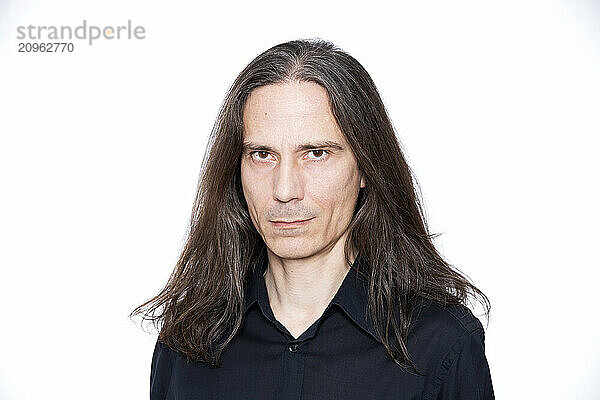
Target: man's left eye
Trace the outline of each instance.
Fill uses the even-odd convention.
[[[326,150],[318,149],[320,150],[312,150],[308,153],[312,153],[317,157],[315,158],[320,159],[324,158],[324,155],[328,153]]]

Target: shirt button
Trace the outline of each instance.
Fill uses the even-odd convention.
[[[298,349],[298,345],[294,343],[288,345],[288,350],[291,352],[295,353]]]

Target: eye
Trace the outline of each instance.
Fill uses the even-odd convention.
[[[250,157],[259,160],[266,160],[268,159],[262,156],[268,155],[267,156],[270,154],[266,151],[254,151],[250,153]],[[255,154],[259,155],[257,156],[259,157],[254,157]]]
[[[330,153],[326,150],[320,149],[317,149],[309,151],[309,153],[313,153],[318,158],[311,158],[311,160],[316,161],[320,161],[325,159],[325,155]]]

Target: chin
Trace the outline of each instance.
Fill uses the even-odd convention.
[[[317,251],[310,244],[303,240],[291,238],[278,238],[277,240],[265,242],[270,252],[283,259],[298,259],[308,257],[315,253]]]

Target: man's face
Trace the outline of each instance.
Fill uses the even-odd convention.
[[[329,107],[327,92],[320,85],[310,82],[295,82],[260,87],[253,90],[247,100],[243,113],[244,127],[244,149],[241,162],[241,176],[243,191],[253,223],[270,250],[278,256],[284,258],[304,258],[328,249],[346,236],[346,230],[352,217],[360,187],[364,187],[364,179],[360,176],[356,160]],[[294,221],[308,220],[302,223],[290,224],[276,223],[276,221]]]

